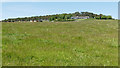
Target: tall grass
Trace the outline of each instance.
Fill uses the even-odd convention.
[[[48,23],[44,22],[36,23],[22,23],[24,22],[18,23],[3,23],[2,31],[3,31],[2,41],[3,49],[2,58],[3,56],[3,66],[9,65],[11,66],[20,65],[25,66],[29,65],[30,66],[37,66],[35,65],[44,66],[94,66],[113,66],[118,65],[118,25],[116,20],[107,21],[97,20],[82,20],[78,22],[66,22]]]

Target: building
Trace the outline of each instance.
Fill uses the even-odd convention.
[[[38,20],[30,20],[30,22],[42,22],[42,20],[40,19]]]
[[[38,19],[40,20],[37,20],[37,22],[43,22],[42,19]]]
[[[88,16],[73,16],[75,17],[71,17],[71,19],[88,19],[90,17]]]
[[[33,22],[31,19],[30,22]]]

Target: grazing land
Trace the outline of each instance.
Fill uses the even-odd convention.
[[[72,22],[37,22],[32,23],[28,22],[10,23],[2,23],[2,43],[3,47],[2,56],[2,65],[5,66],[17,66],[15,65],[22,66],[28,66],[26,65],[33,66],[114,66],[118,65],[118,24],[117,20],[78,20],[80,21]]]

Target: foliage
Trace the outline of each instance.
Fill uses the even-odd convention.
[[[89,16],[90,18],[103,19],[112,19],[112,16],[108,15],[110,16],[108,16],[101,14],[98,15],[90,12],[80,12],[82,13],[78,12],[74,12],[76,13],[72,13],[66,14],[68,13],[58,14],[53,15],[39,16],[28,17],[20,18],[15,18],[13,19],[11,18],[3,20],[3,22],[11,22],[20,21],[24,21],[37,20],[41,20],[39,19],[43,20],[56,21],[62,21],[67,19],[71,19],[72,16]]]
[[[107,16],[103,15],[102,14],[101,19],[107,19]]]
[[[109,15],[108,17],[107,15],[107,19],[112,19],[112,16]]]

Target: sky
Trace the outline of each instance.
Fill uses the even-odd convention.
[[[118,2],[120,0],[0,0],[3,2]]]
[[[77,11],[80,12],[92,12],[98,14],[110,15],[114,18],[118,19],[118,2],[14,2],[10,1],[12,2],[8,2],[4,0],[4,2],[2,2],[2,11],[1,10],[0,12],[2,12],[2,17],[1,20],[9,18],[24,17],[36,16],[47,15],[57,14],[68,13],[73,13]]]

